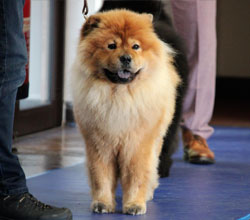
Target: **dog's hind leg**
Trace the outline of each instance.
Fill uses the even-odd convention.
[[[155,149],[153,153],[152,158],[151,166],[154,167],[154,168],[150,174],[151,174],[150,178],[150,182],[148,191],[147,196],[147,201],[150,200],[152,200],[154,197],[154,192],[156,188],[157,188],[159,184],[158,181],[159,177],[157,168],[159,165],[159,155],[161,152],[162,145],[163,141],[162,138],[159,137],[156,141],[155,145]]]

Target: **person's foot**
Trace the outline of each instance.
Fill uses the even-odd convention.
[[[204,138],[198,135],[192,133],[189,129],[185,128],[183,128],[182,133],[183,137],[184,151],[184,160],[185,160],[191,163],[200,164],[212,164],[215,162],[214,157],[214,153],[210,150],[206,141]]]
[[[24,193],[24,194],[5,196],[0,196],[0,219],[7,220],[72,220],[72,214],[70,210],[66,208],[59,208],[48,205],[45,204],[39,201],[30,194],[28,193]]]

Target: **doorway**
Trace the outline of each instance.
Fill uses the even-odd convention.
[[[15,120],[14,125],[14,136],[20,136],[36,132],[59,126],[61,125],[62,117],[63,93],[63,78],[64,44],[65,0],[31,0],[30,41],[29,84],[29,97],[26,99],[18,100],[16,104]]]

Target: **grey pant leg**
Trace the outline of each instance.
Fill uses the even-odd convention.
[[[172,12],[173,10],[174,23],[177,31],[181,36],[186,44],[188,61],[190,69],[189,84],[183,106],[183,126],[187,127],[194,133],[206,138],[210,137],[213,132],[213,128],[208,124],[212,116],[214,104],[215,92],[216,66],[216,0],[171,0]]]

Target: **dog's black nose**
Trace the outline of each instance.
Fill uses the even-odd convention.
[[[126,55],[121,56],[120,59],[121,63],[125,65],[129,65],[130,64],[132,59],[130,55],[124,54]]]

